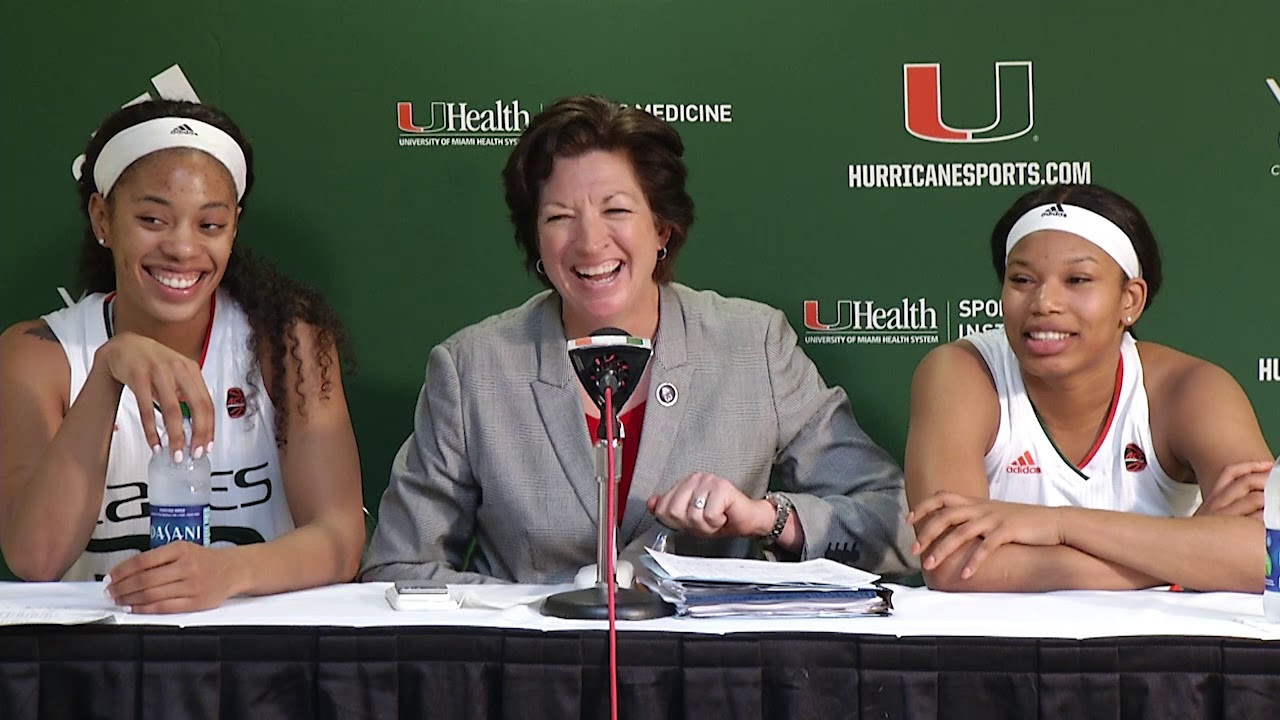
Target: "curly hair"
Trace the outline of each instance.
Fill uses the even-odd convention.
[[[303,322],[315,327],[314,359],[320,369],[320,399],[327,399],[332,392],[333,376],[342,371],[332,367],[331,353],[336,347],[341,365],[350,373],[354,366],[346,334],[334,310],[316,289],[282,274],[269,260],[256,256],[237,241],[233,246],[220,286],[240,305],[248,319],[251,331],[248,346],[254,357],[252,372],[262,378],[269,396],[277,400],[274,431],[278,447],[287,443],[287,419],[293,410],[305,418],[307,400],[301,389],[303,360],[299,352],[298,323]],[[237,142],[244,153],[247,169],[245,192],[239,203],[242,213],[254,180],[252,147],[237,126],[224,112],[208,105],[179,101],[155,100],[124,107],[107,118],[88,143],[78,185],[80,209],[86,219],[86,229],[81,246],[78,264],[78,282],[84,292],[112,292],[117,286],[111,251],[97,244],[88,213],[90,199],[97,190],[93,178],[93,167],[105,143],[118,133],[141,122],[160,117],[183,117],[199,120],[223,130]],[[296,371],[294,390],[296,408],[285,402],[286,354]],[[268,359],[269,377],[262,377],[262,361]],[[251,412],[256,406],[257,398],[247,397]],[[130,165],[121,176],[122,181],[134,167]]]

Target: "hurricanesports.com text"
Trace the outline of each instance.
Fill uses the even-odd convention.
[[[1017,161],[1015,162],[863,164],[849,164],[848,169],[848,187],[857,189],[908,188],[1010,187],[1061,184],[1083,184],[1091,182],[1091,161],[1059,161],[1055,162]]]

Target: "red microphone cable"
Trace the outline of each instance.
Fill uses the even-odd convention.
[[[612,388],[605,387],[605,417],[601,419],[608,424],[606,433],[607,451],[607,461],[606,516],[607,520],[606,565],[609,649],[610,715],[612,720],[618,720],[617,691],[616,617],[615,596],[616,576],[615,559],[616,502],[615,493],[614,416],[612,402]]]

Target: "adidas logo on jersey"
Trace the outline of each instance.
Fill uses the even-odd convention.
[[[1026,451],[1006,467],[1006,473],[1019,474],[1040,474],[1041,470],[1040,465],[1036,464],[1031,455],[1030,451]]]

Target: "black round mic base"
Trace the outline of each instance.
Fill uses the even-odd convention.
[[[608,600],[605,587],[598,586],[554,594],[545,599],[540,609],[542,614],[567,619],[608,620]],[[675,614],[675,607],[654,594],[646,591],[630,588],[616,588],[615,593],[615,617],[619,620],[644,620],[665,617]]]

